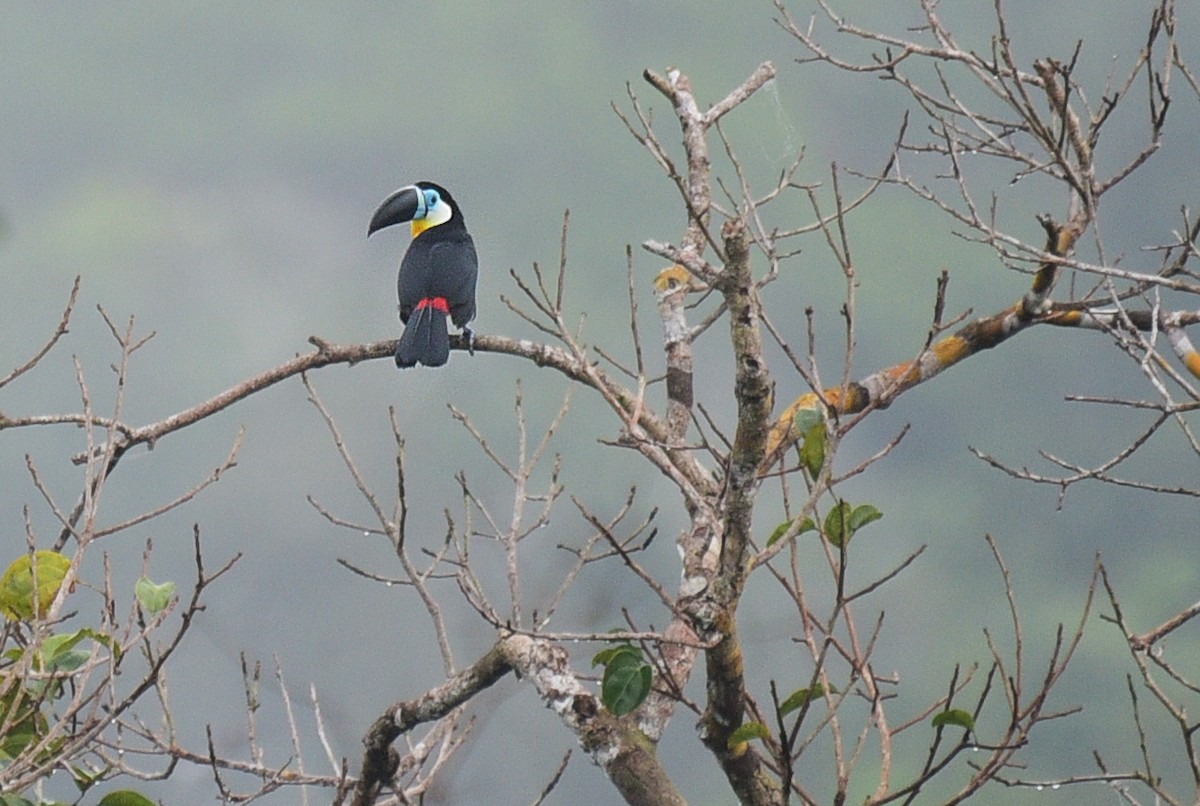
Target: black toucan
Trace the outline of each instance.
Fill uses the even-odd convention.
[[[398,280],[399,314],[405,328],[397,346],[395,360],[398,367],[410,367],[419,363],[431,367],[445,365],[449,356],[449,340],[446,321],[447,315],[462,332],[473,350],[473,334],[467,325],[476,316],[475,293],[478,270],[478,260],[473,241],[466,229],[462,214],[450,194],[443,187],[431,182],[423,181],[399,189],[386,198],[375,212],[369,224],[368,235],[384,227],[411,221],[412,240],[400,266]]]

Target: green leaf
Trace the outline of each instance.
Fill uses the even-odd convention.
[[[820,411],[814,408],[809,408],[798,411],[793,417],[792,426],[794,433],[798,436],[805,436],[813,426],[824,422]]]
[[[0,797],[0,806],[36,806],[33,802],[20,796],[12,794],[2,794]]]
[[[775,528],[766,544],[768,548],[775,543],[778,542],[795,521],[785,521]],[[799,535],[816,529],[816,525],[811,517],[805,517],[801,522],[796,534]]]
[[[780,715],[784,716],[802,707],[811,700],[823,696],[827,689],[830,694],[836,693],[836,688],[831,685],[827,688],[823,685],[818,683],[813,686],[799,689],[788,696],[780,706]]]
[[[56,597],[70,565],[70,559],[60,553],[47,550],[37,550],[34,555],[24,554],[13,561],[0,577],[0,610],[10,621],[32,619],[36,610],[37,615],[45,615]],[[36,560],[37,591],[36,602],[33,594],[34,574],[34,560]]]
[[[120,646],[112,637],[90,628],[83,628],[74,632],[48,636],[41,644],[39,658],[40,668],[44,670],[74,671],[91,656],[91,651],[76,648],[79,643],[85,639],[89,639],[107,648],[118,657],[120,656]]]
[[[815,479],[820,472],[825,460],[827,439],[823,421],[819,421],[808,429],[800,449],[800,458],[810,477]]]
[[[642,661],[627,654],[620,654],[606,666],[601,685],[601,700],[605,707],[617,717],[635,710],[648,696],[652,682],[652,667]]]
[[[824,525],[824,534],[831,544],[839,548],[844,548],[854,534],[864,526],[883,517],[882,513],[874,506],[865,504],[854,507],[844,501],[839,501],[837,505],[827,513]]]
[[[863,504],[854,508],[849,517],[849,529],[852,534],[864,526],[883,517],[883,513],[873,506],[868,504]]]
[[[628,652],[623,652],[614,656],[605,666],[606,670],[614,670],[624,668],[637,668],[644,664],[643,660],[640,653]]]
[[[642,656],[640,650],[629,644],[622,644],[601,651],[594,656],[592,660],[592,667],[600,665],[606,666],[613,662],[618,656],[630,654],[636,659],[640,661]]]
[[[169,581],[161,584],[155,584],[149,578],[142,576],[135,585],[135,595],[142,608],[152,614],[157,614],[168,606],[174,593],[175,587],[174,583]]]
[[[155,806],[154,802],[137,792],[132,790],[118,790],[109,793],[99,800],[98,806]]]
[[[936,728],[940,728],[946,725],[958,726],[963,728],[970,732],[975,731],[974,720],[970,713],[961,709],[949,709],[936,714],[932,719],[932,725]]]
[[[20,724],[9,729],[0,740],[0,753],[9,758],[14,758],[22,753],[39,739],[40,735],[35,729],[35,721],[27,717]]]
[[[85,630],[80,630],[72,633],[50,635],[43,640],[40,650],[42,668],[45,669],[57,666],[57,662],[81,641],[86,637]]]
[[[761,723],[755,722],[744,723],[732,732],[727,741],[727,746],[731,749],[735,749],[737,745],[747,742],[754,739],[766,739],[769,735],[769,731],[767,727]]]
[[[78,631],[82,635],[107,648],[118,658],[122,655],[122,651],[118,641],[108,634],[89,628],[84,628]]]
[[[768,539],[766,546],[769,547],[778,541],[786,532],[791,525],[792,521],[784,521],[777,526],[772,532]]]
[[[80,649],[75,649],[58,654],[50,666],[51,669],[65,673],[69,673],[75,671],[84,665],[88,661],[91,656],[90,652]]]
[[[68,768],[75,783],[81,794],[85,793],[89,789],[96,783],[102,780],[106,774],[110,771],[110,767],[103,767],[93,771],[77,765],[73,765]]]
[[[601,701],[610,712],[618,716],[630,712],[639,706],[648,695],[652,684],[653,669],[644,659],[642,651],[626,642],[601,651],[593,657],[592,666],[603,665],[604,671],[601,682]]]
[[[853,533],[849,526],[849,517],[851,513],[851,506],[847,502],[839,501],[837,505],[827,513],[824,523],[824,535],[829,542],[840,549],[845,547]]]

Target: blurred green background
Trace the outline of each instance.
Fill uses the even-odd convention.
[[[799,182],[828,182],[830,163],[870,171],[881,168],[908,101],[895,85],[794,61],[804,53],[775,23],[772,4],[657,0],[568,4],[535,0],[526,3],[4,4],[0,33],[0,373],[25,360],[51,332],[76,274],[84,279],[70,334],[33,374],[0,391],[0,410],[12,415],[79,410],[72,357],[78,358],[99,412],[111,408],[115,345],[95,306],[156,336],[134,357],[123,419],[139,426],[181,410],[309,347],[310,334],[345,343],[397,336],[394,272],[408,239],[399,230],[363,237],[376,203],[399,185],[430,178],[454,190],[481,255],[477,333],[538,337],[499,300],[519,295],[507,272],[557,264],[562,214],[570,209],[568,310],[587,317],[585,337],[631,364],[624,248],[633,243],[644,346],[658,334],[649,282],[663,262],[636,247],[646,239],[678,241],[685,220],[674,189],[611,111],[612,101],[628,113],[627,84],[651,110],[664,143],[678,143],[670,106],[640,79],[643,68],[684,70],[702,104],[713,104],[769,58],[779,77],[726,121],[724,128],[760,192],[805,148]],[[988,662],[982,627],[1007,636],[1003,589],[982,536],[994,535],[1015,577],[1033,669],[1047,658],[1058,622],[1077,622],[1096,553],[1102,552],[1136,627],[1145,630],[1197,598],[1195,503],[1096,486],[1072,488],[1060,510],[1055,489],[1018,483],[970,456],[967,446],[1049,473],[1039,448],[1087,464],[1114,453],[1150,422],[1145,415],[1063,401],[1066,394],[1154,397],[1137,370],[1103,335],[1036,329],[906,395],[856,431],[843,447],[843,468],[876,451],[906,423],[913,428],[891,457],[841,492],[880,507],[886,518],[863,533],[854,574],[866,582],[926,543],[923,558],[860,612],[865,624],[880,607],[887,615],[876,671],[900,675],[897,715],[913,714],[945,689],[953,663]],[[221,463],[240,427],[247,430],[237,469],[186,507],[106,543],[127,604],[146,537],[156,541],[152,577],[190,580],[191,525],[199,522],[210,567],[242,551],[236,571],[218,585],[169,678],[183,744],[200,751],[209,723],[222,753],[244,752],[238,652],[280,663],[298,701],[314,685],[338,753],[358,763],[362,733],[389,702],[417,695],[443,679],[426,618],[411,591],[368,584],[334,563],[338,556],[386,576],[400,573],[386,545],[321,520],[305,496],[354,521],[369,517],[299,381],[291,381],[126,458],[104,491],[108,524],[175,498]],[[505,356],[455,354],[445,370],[398,373],[389,361],[318,371],[312,381],[339,421],[361,470],[386,500],[393,481],[386,408],[394,405],[407,442],[411,542],[440,546],[447,508],[462,522],[457,471],[504,521],[512,491],[445,406],[453,401],[509,459],[515,455],[514,392],[519,379],[532,433],[545,428],[567,386],[559,376]],[[886,190],[851,220],[852,252],[859,272],[857,377],[915,355],[926,336],[938,272],[950,270],[949,310],[990,314],[1019,297],[1028,280],[956,236],[951,221],[902,192]],[[475,703],[476,730],[427,803],[531,803],[573,739],[526,686],[507,679]],[[1124,678],[1128,663],[1113,628],[1095,618],[1055,707],[1086,703],[1084,714],[1046,727],[1026,757],[1029,778],[1090,772],[1093,746],[1116,768],[1137,763]],[[646,561],[669,586],[677,573],[672,536],[685,519],[673,491],[629,453],[597,443],[617,433],[605,409],[580,389],[554,448],[563,455],[563,481],[597,513],[610,516],[636,483],[638,518],[660,505],[660,537]],[[1200,181],[1194,150],[1197,102],[1180,91],[1164,150],[1104,205],[1100,226],[1109,256],[1134,269],[1157,265],[1142,247],[1167,241]],[[1069,59],[1077,39],[1085,40],[1079,71],[1097,99],[1110,72],[1121,76],[1142,44],[1151,4],[1073,2],[1009,8],[1010,35],[1025,66],[1046,55]],[[29,453],[62,507],[73,504],[82,473],[68,459],[82,447],[82,431],[66,427],[0,434],[0,547],[21,551],[24,504],[43,543],[58,533],[24,466]],[[813,305],[825,381],[841,377],[843,278],[816,236],[766,295],[772,317],[804,349],[803,307]],[[786,692],[806,682],[811,669],[791,643],[796,616],[762,578],[739,611],[756,693],[763,702],[771,678]],[[654,596],[614,566],[586,573],[552,626],[588,632],[621,625],[621,608],[660,626],[666,619]],[[1034,212],[1066,213],[1062,192],[979,164],[970,166],[982,200],[994,190],[1005,227],[1031,242],[1041,238]],[[691,803],[729,803],[732,796],[695,739],[690,713],[679,712],[661,754]],[[550,596],[567,561],[555,545],[582,541],[589,528],[568,504],[524,550],[528,608]],[[720,327],[698,345],[697,398],[733,433],[730,367]],[[1194,487],[1196,459],[1165,431],[1125,473]],[[605,779],[578,751],[551,803],[616,803]],[[449,583],[442,589],[462,666],[489,644],[489,634]],[[911,3],[838,3],[852,21],[902,35],[921,20]],[[1110,169],[1141,145],[1144,100],[1132,98],[1107,134]],[[943,10],[966,46],[986,49],[993,27],[991,2]],[[211,794],[210,773],[182,766],[171,781],[144,788],[171,803]],[[260,733],[278,764],[289,756],[277,693],[267,693]],[[812,218],[800,195],[770,212],[784,226]],[[780,401],[804,390],[774,350]],[[896,761],[900,770],[921,763],[921,731]],[[1039,803],[1079,803],[1100,792],[1043,793]],[[1028,803],[1028,792],[993,789],[987,803]],[[757,521],[766,536],[780,517],[770,495]],[[500,555],[478,554],[500,597]],[[810,758],[802,774],[829,781],[828,759]],[[307,713],[307,768],[322,767]],[[1174,642],[1177,662],[1195,669],[1196,649]],[[820,20],[826,43],[861,55]],[[1182,34],[1183,57],[1196,61],[1195,35]],[[793,1],[790,12],[805,21],[813,9]]]

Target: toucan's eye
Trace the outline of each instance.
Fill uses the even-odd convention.
[[[427,198],[427,205],[431,208],[435,206],[439,203],[439,194],[435,191],[427,191],[426,200]]]

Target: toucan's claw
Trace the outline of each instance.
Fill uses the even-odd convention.
[[[475,336],[473,330],[468,327],[464,326],[462,330],[463,335],[466,339],[469,355],[474,356]]]

